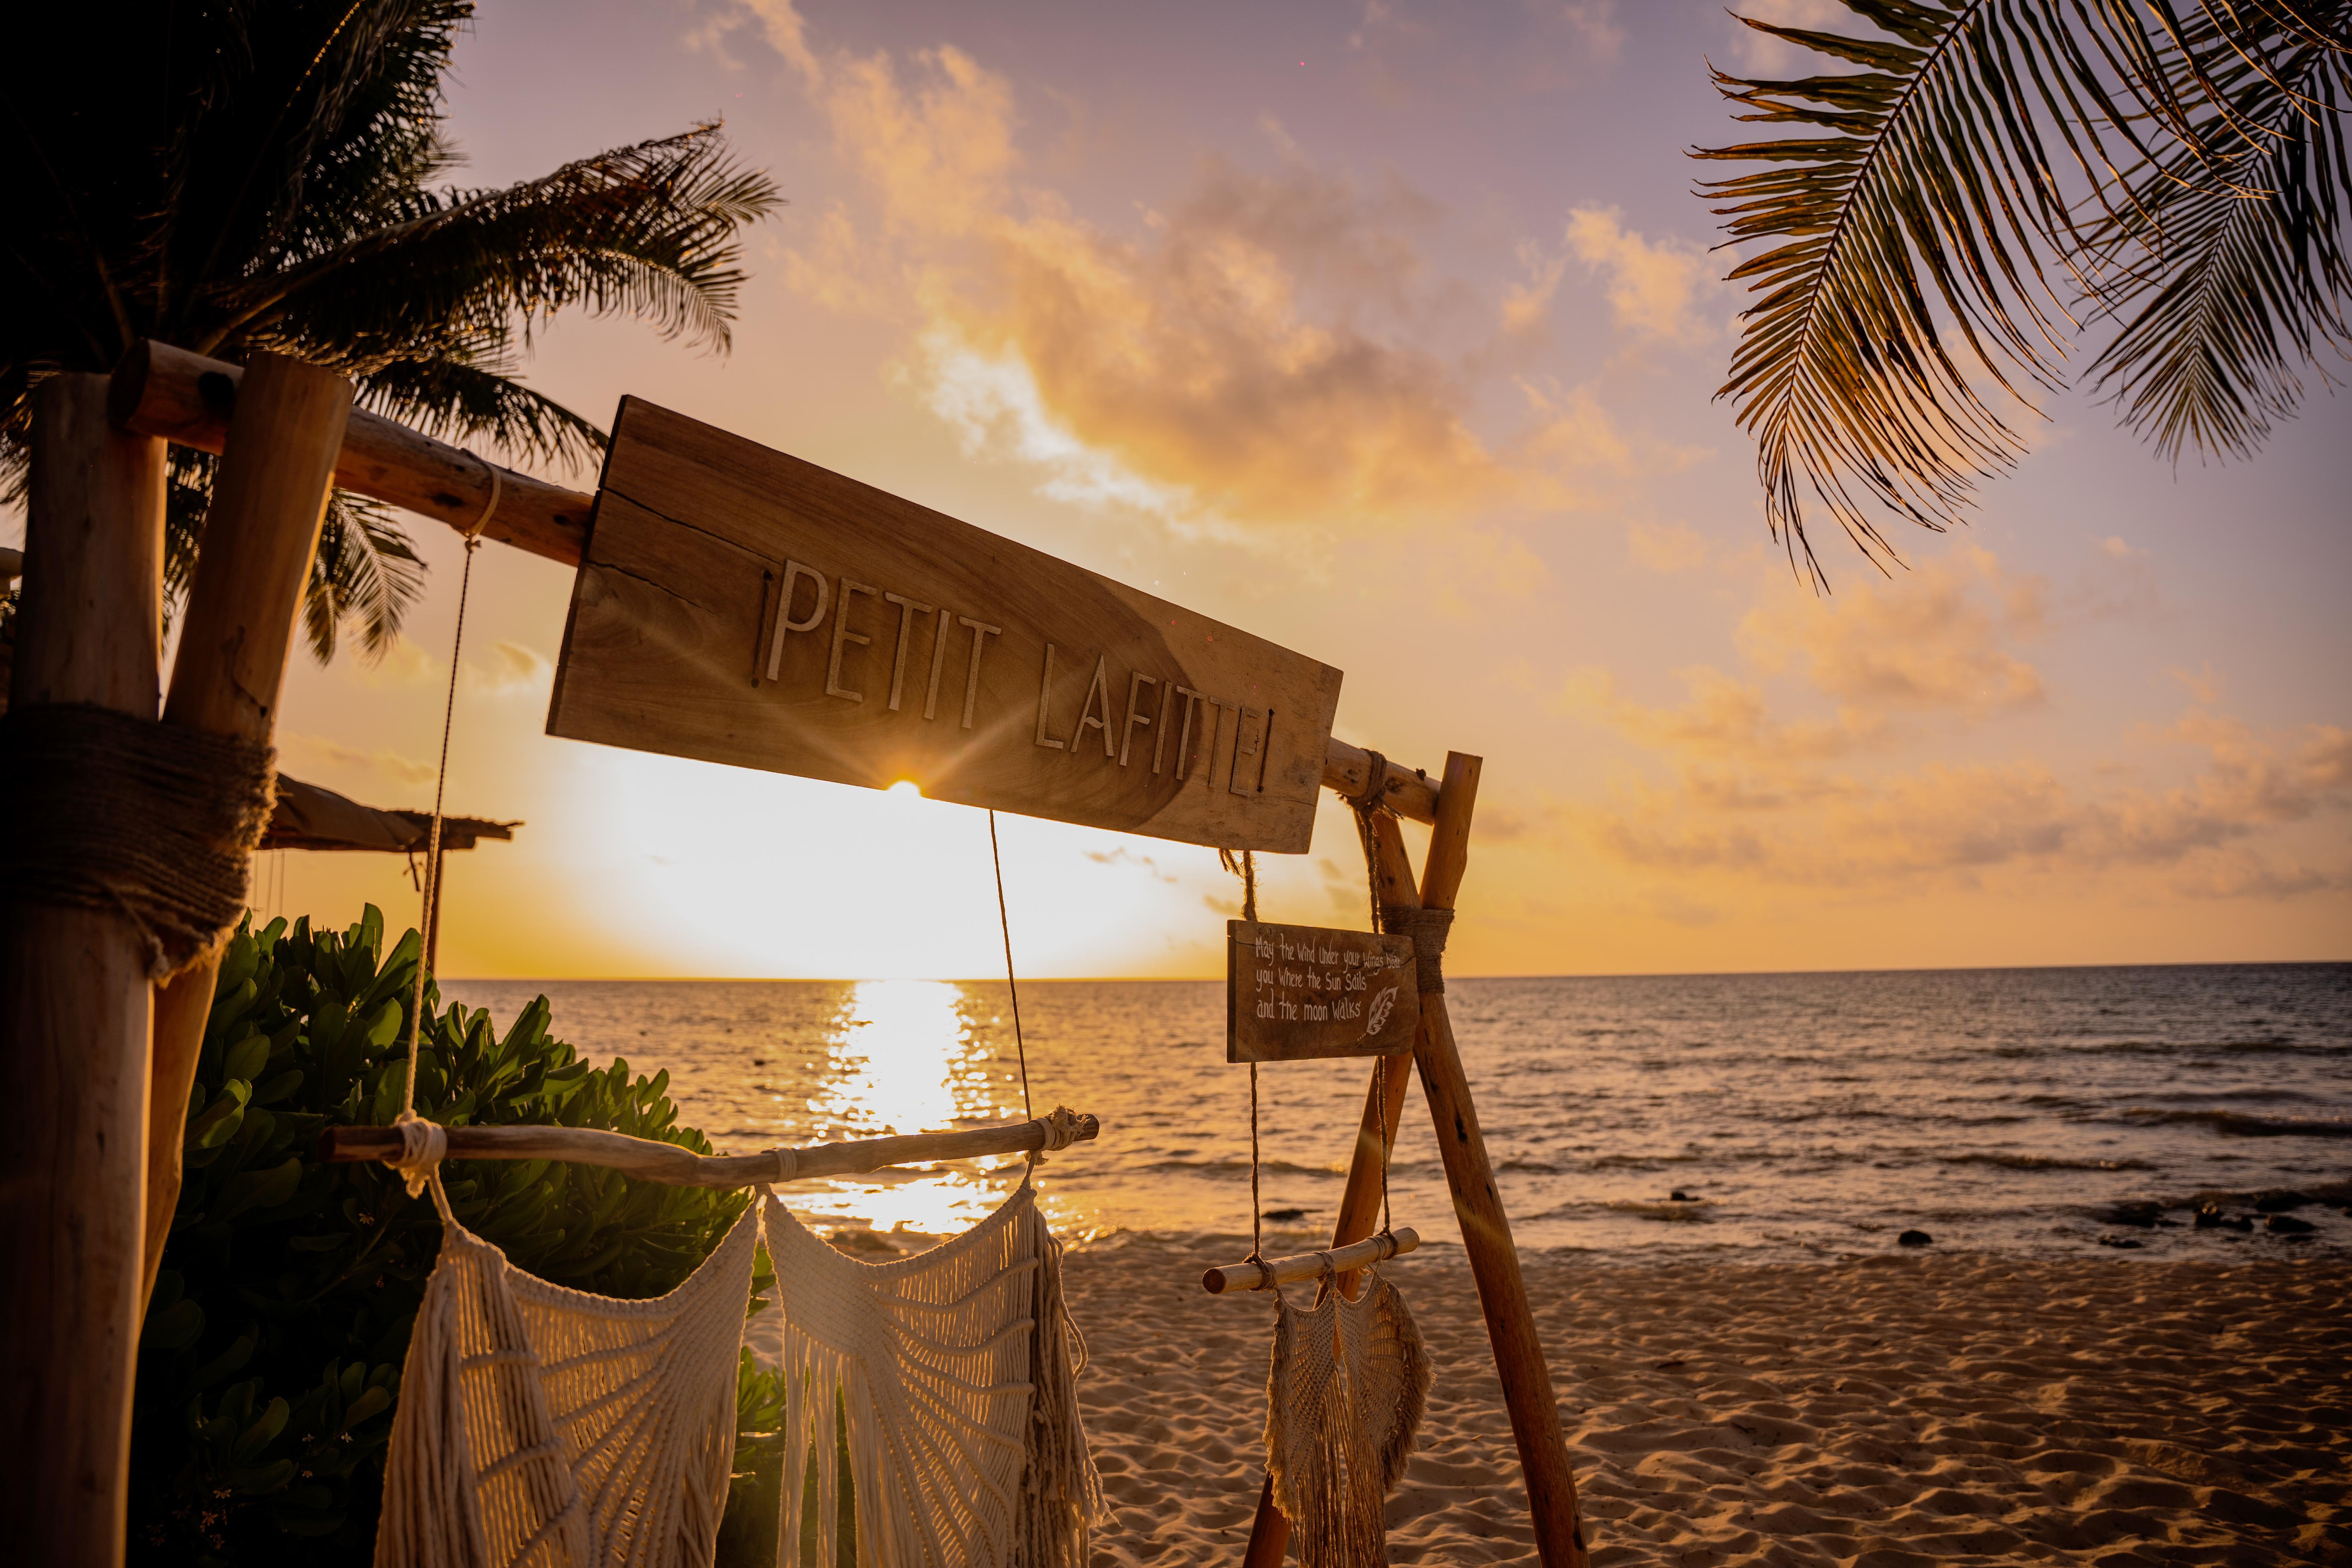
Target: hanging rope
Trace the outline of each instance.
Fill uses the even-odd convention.
[[[1259,1092],[1257,1063],[1249,1063],[1251,1203],[1253,1247],[1246,1260],[1256,1265],[1266,1285],[1272,1285],[1272,1270],[1262,1255],[1263,1210],[1260,1191]],[[1258,919],[1254,851],[1234,851],[1221,847],[1218,851],[1221,867],[1242,879],[1244,889],[1243,919],[1254,924]]]
[[[988,814],[992,852],[1008,980],[1020,1071],[1024,1118],[1034,1120],[1013,960],[999,848],[995,812],[992,809]],[[1036,1157],[1033,1152],[1030,1163],[1036,1163]]]
[[[425,953],[433,950],[436,932],[446,772],[472,566],[481,536],[496,510],[503,490],[500,469],[477,458],[490,478],[489,497],[479,517],[464,534],[465,551],[425,862],[419,930],[422,939],[410,1011],[401,1110],[394,1121],[404,1135],[402,1153],[384,1162],[400,1172],[410,1197],[419,1196],[446,1152],[446,1135],[440,1126],[416,1118],[415,1102],[426,974]]]
[[[1402,907],[1385,910],[1381,899],[1376,816],[1384,808],[1378,798],[1386,766],[1385,759],[1376,752],[1370,753],[1370,782],[1362,795],[1347,798],[1356,821],[1366,866],[1370,927],[1376,934],[1395,929],[1396,917],[1403,913]],[[1389,1175],[1391,1140],[1386,1123],[1383,1089],[1386,1067],[1376,1076],[1372,1110],[1381,1138],[1381,1165],[1382,1236],[1393,1236],[1390,1204]]]

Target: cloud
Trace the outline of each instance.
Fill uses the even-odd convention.
[[[1741,814],[1756,806],[1711,795],[1704,773],[1672,786],[1626,785],[1605,806],[1562,806],[1558,814],[1599,849],[1629,866],[1668,873],[1731,872],[1762,883],[1886,891],[1916,890],[1924,878],[1974,884],[1993,872],[2166,873],[2173,889],[2196,896],[2285,898],[2345,886],[2346,865],[2280,864],[2252,842],[2270,831],[2352,809],[2352,731],[2321,723],[2267,737],[2233,720],[2192,711],[2164,738],[2205,752],[2203,766],[2188,783],[2168,790],[2125,789],[2082,796],[2044,764],[2028,759],[1993,765],[1935,764],[1874,780],[1820,777],[1811,816],[1766,825]]]
[[[2047,695],[2038,669],[2011,650],[2011,645],[2038,637],[2047,628],[2046,585],[2038,576],[2011,573],[1989,551],[1964,548],[1884,582],[1860,582],[1829,598],[1786,587],[1749,614],[1741,626],[1742,650],[1763,669],[1777,671],[1801,660],[1814,687],[1833,697],[1874,710],[1949,710],[1978,717],[2040,705]]]
[[[1637,563],[1656,573],[1672,574],[1694,569],[1706,563],[1708,551],[1705,539],[1683,521],[1663,524],[1637,521],[1629,526],[1627,539],[1629,552]]]
[[[531,648],[513,641],[501,640],[493,644],[488,654],[465,660],[466,681],[470,689],[488,696],[539,688],[547,681],[551,666],[548,659]]]
[[[1834,720],[1784,721],[1772,718],[1763,688],[1706,666],[1680,671],[1691,699],[1677,708],[1651,708],[1622,695],[1611,672],[1591,667],[1571,672],[1552,704],[1554,710],[1599,720],[1647,746],[1686,758],[1759,763],[1812,763],[1840,758],[1887,741],[1891,730],[1880,716],[1854,707],[1842,710]]]
[[[1149,856],[1137,855],[1122,845],[1107,851],[1090,850],[1082,852],[1087,860],[1106,866],[1132,866],[1142,869],[1158,881],[1173,884],[1179,880],[1178,877],[1165,871]]]
[[[280,736],[280,748],[319,766],[346,768],[373,773],[397,784],[413,786],[430,784],[435,776],[435,766],[389,749],[372,750],[352,746],[319,735],[288,734]]]
[[[1580,207],[1570,212],[1559,251],[1550,253],[1532,242],[1522,243],[1517,252],[1528,279],[1506,292],[1501,317],[1507,331],[1526,332],[1549,321],[1556,295],[1572,262],[1580,263],[1588,275],[1602,279],[1614,324],[1637,341],[1697,348],[1721,337],[1727,309],[1704,248],[1673,237],[1654,241],[1624,226],[1616,208]]]
[[[904,325],[910,349],[898,377],[975,451],[1037,467],[1049,494],[1200,528],[1360,530],[1571,504],[1580,463],[1623,464],[1623,443],[1578,395],[1547,388],[1528,398],[1519,432],[1491,441],[1470,426],[1474,393],[1452,360],[1420,342],[1448,309],[1454,287],[1433,276],[1422,248],[1442,209],[1393,174],[1365,176],[1313,162],[1271,121],[1260,127],[1276,153],[1271,169],[1204,156],[1172,201],[1139,209],[1132,225],[1112,229],[1079,215],[1063,196],[1024,177],[1019,103],[1008,79],[951,46],[904,57],[812,51],[806,26],[783,0],[759,0],[756,20],[809,84],[860,191],[816,217],[784,258],[787,286],[826,309],[874,314]]]
[[[1617,18],[1615,0],[1570,0],[1559,7],[1559,16],[1593,59],[1607,62],[1618,59],[1627,35]]]

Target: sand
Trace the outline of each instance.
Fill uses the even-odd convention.
[[[1527,1265],[1598,1565],[2073,1563],[2352,1563],[2352,1263],[2317,1254],[2245,1265],[1901,1254],[1833,1265],[1623,1264],[1571,1253],[1529,1257]],[[1196,1281],[1203,1265],[1239,1258],[1245,1246],[1123,1236],[1073,1251],[1067,1272],[1073,1314],[1091,1342],[1093,1366],[1081,1386],[1090,1439],[1118,1519],[1098,1537],[1097,1563],[1235,1564],[1260,1486],[1268,1299],[1205,1296]],[[1418,1452],[1388,1508],[1391,1561],[1404,1564],[1536,1562],[1514,1455],[1470,1275],[1457,1248],[1432,1248],[1390,1266],[1420,1321],[1438,1372]]]

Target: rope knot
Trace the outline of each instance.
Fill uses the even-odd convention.
[[[1359,814],[1370,813],[1385,805],[1385,782],[1388,762],[1382,753],[1375,750],[1367,750],[1367,777],[1364,788],[1356,795],[1343,797],[1350,807]]]
[[[1069,1146],[1079,1140],[1082,1128],[1078,1114],[1063,1106],[1057,1106],[1047,1117],[1038,1120],[1045,1131],[1045,1141],[1041,1152],[1057,1152]]]
[[[383,1163],[399,1173],[411,1197],[421,1195],[436,1165],[446,1157],[447,1142],[445,1129],[436,1123],[417,1117],[412,1110],[404,1110],[393,1123],[402,1135],[402,1148],[397,1154],[386,1156]]]
[[[781,1146],[769,1151],[775,1162],[776,1168],[773,1182],[788,1182],[795,1179],[797,1172],[797,1152],[793,1149]]]
[[[1414,908],[1391,904],[1382,909],[1382,927],[1390,933],[1409,935],[1412,940],[1416,959],[1417,988],[1423,995],[1442,994],[1445,989],[1442,961],[1454,911],[1447,909]]]

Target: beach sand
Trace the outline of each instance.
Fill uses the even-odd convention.
[[[1843,1264],[1628,1264],[1555,1253],[1525,1261],[1598,1565],[1780,1563],[2352,1563],[2352,1265],[2331,1254],[2229,1267],[2104,1257],[2048,1260],[1991,1256],[1895,1254]],[[1118,1519],[1097,1536],[1097,1563],[1236,1564],[1260,1488],[1270,1298],[1205,1295],[1200,1269],[1243,1256],[1246,1244],[1131,1235],[1074,1249],[1066,1269],[1072,1314],[1090,1342],[1092,1366],[1080,1386],[1091,1444]],[[1391,1557],[1397,1563],[1534,1563],[1516,1460],[1471,1278],[1459,1249],[1433,1247],[1388,1266],[1419,1321],[1437,1370],[1429,1413],[1406,1478],[1388,1503]]]

